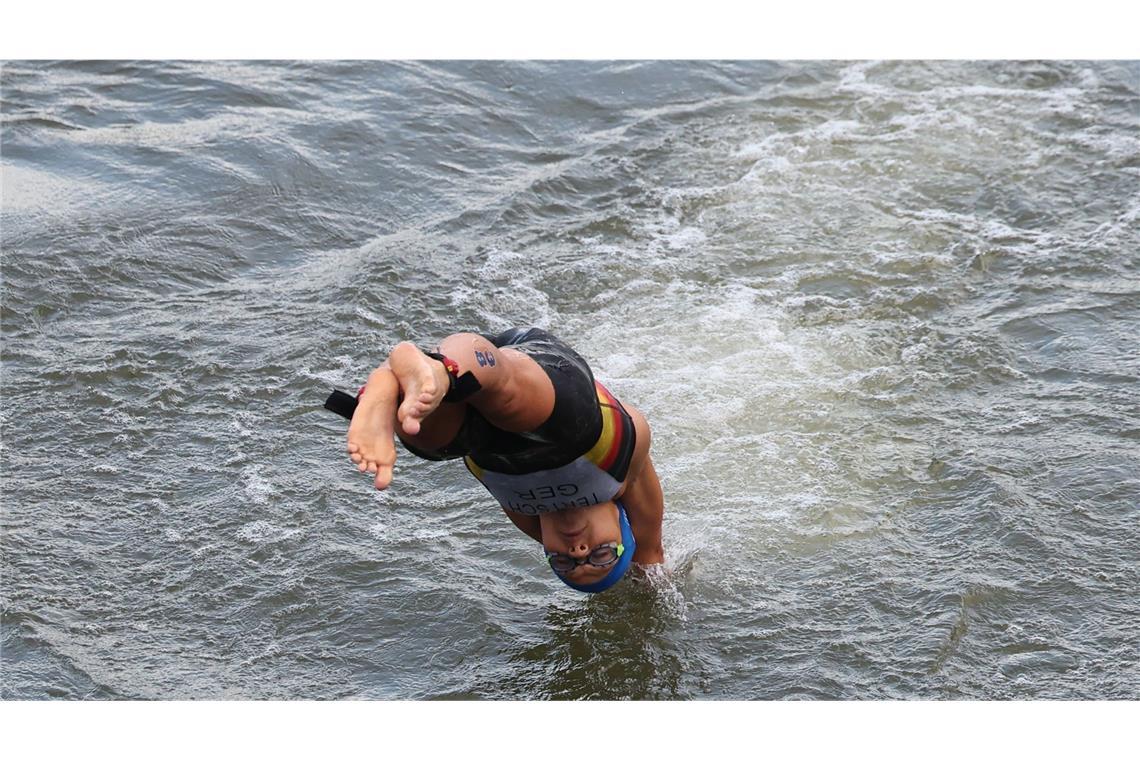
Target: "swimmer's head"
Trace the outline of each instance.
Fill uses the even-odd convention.
[[[569,586],[583,592],[595,593],[605,590],[622,578],[631,563],[636,546],[624,508],[620,502],[606,502],[596,505],[540,515],[544,548],[548,555],[553,554],[578,560],[588,560],[561,572],[553,566],[558,563],[557,557],[552,565],[556,576]],[[606,565],[599,568],[590,561]],[[613,554],[618,556],[611,562]]]

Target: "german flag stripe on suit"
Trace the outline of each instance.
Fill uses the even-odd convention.
[[[633,454],[636,436],[633,421],[617,399],[600,383],[595,381],[595,386],[603,421],[602,431],[597,442],[584,456],[619,482],[625,481]]]

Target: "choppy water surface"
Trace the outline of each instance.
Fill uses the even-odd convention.
[[[843,698],[1136,698],[1140,693],[1140,411],[1140,129],[1140,65],[1106,62],[1024,63],[8,63],[3,65],[3,436],[2,695],[7,698]],[[354,387],[398,340],[433,342],[455,329],[499,330],[518,323],[545,326],[576,344],[614,391],[648,414],[667,502],[668,574],[592,598],[565,589],[544,570],[538,545],[518,533],[461,466],[400,458],[394,489],[379,495],[343,456],[344,424],[319,408],[329,387]]]

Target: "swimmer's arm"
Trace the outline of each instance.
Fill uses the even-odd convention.
[[[643,566],[664,563],[664,552],[662,540],[663,506],[663,493],[651,459],[647,456],[644,466],[635,478],[629,482],[621,498],[626,510],[637,547],[632,561]]]
[[[630,475],[623,488],[620,497],[625,507],[637,545],[632,561],[641,565],[658,564],[664,562],[664,552],[662,543],[663,495],[659,480],[650,457],[650,449],[652,433],[647,420],[639,410],[628,404],[622,404],[635,424],[636,432],[636,445],[630,468]]]
[[[503,510],[519,530],[540,543],[542,543],[542,536],[539,517],[535,516],[522,515]]]

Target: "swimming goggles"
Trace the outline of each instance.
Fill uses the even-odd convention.
[[[612,542],[601,544],[596,547],[584,558],[579,559],[565,554],[546,551],[546,556],[551,567],[556,573],[563,574],[570,572],[580,565],[585,564],[602,568],[611,566],[618,561],[625,551],[624,544]]]

